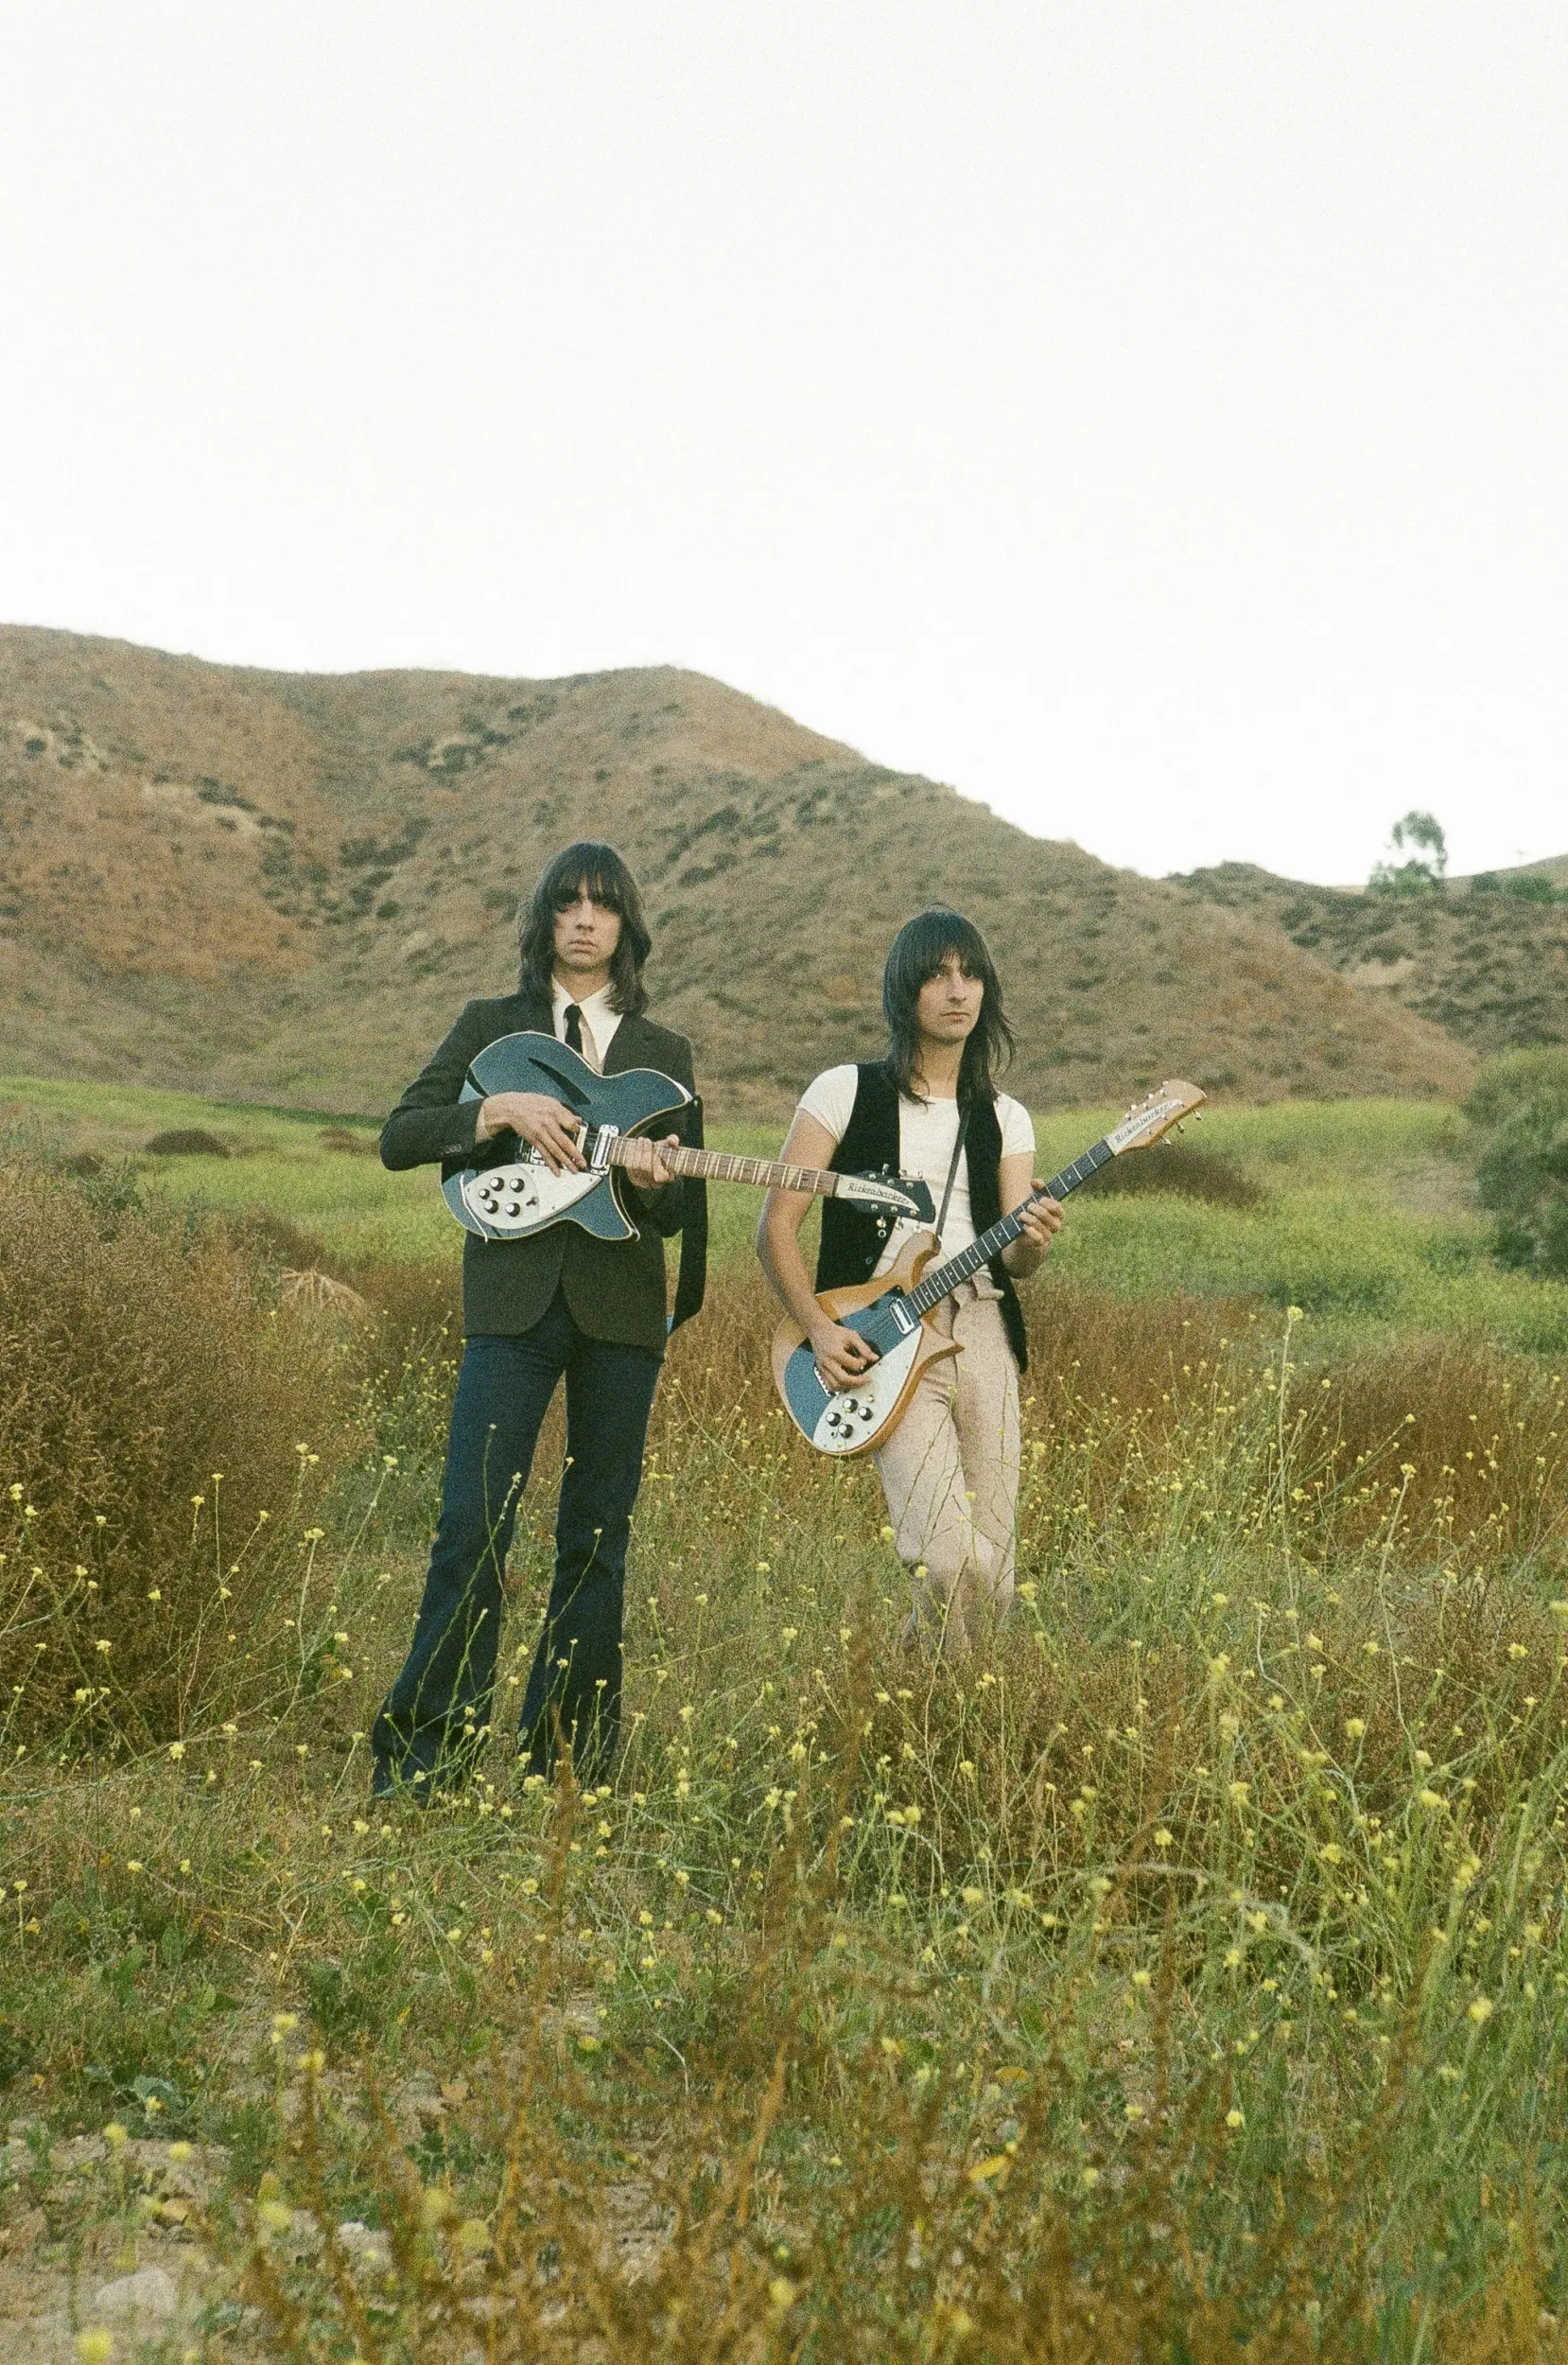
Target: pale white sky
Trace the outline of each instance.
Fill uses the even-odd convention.
[[[668,660],[712,672],[889,763],[944,778],[1026,826],[1152,872],[1232,856],[1330,881],[1363,876],[1397,814],[1417,802],[1438,812],[1459,869],[1568,850],[1568,12],[1559,0],[375,0],[8,1],[0,17],[0,617],[102,632],[224,659],[307,669],[420,663],[531,675]]]

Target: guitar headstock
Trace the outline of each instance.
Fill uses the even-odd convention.
[[[1202,1089],[1186,1080],[1175,1079],[1162,1082],[1157,1089],[1131,1108],[1123,1121],[1104,1137],[1113,1155],[1153,1146],[1201,1107],[1208,1097]]]
[[[930,1189],[921,1179],[894,1173],[885,1167],[878,1172],[840,1172],[835,1196],[879,1217],[929,1224],[935,1219]]]

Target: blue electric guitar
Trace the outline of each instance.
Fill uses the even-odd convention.
[[[521,1032],[498,1039],[475,1058],[459,1096],[464,1102],[508,1092],[541,1094],[561,1103],[580,1120],[584,1169],[555,1173],[536,1149],[507,1131],[479,1146],[472,1165],[444,1178],[442,1187],[448,1207],[462,1226],[487,1239],[518,1239],[567,1219],[607,1241],[633,1237],[636,1229],[618,1196],[616,1169],[628,1164],[627,1139],[669,1132],[693,1097],[679,1083],[651,1068],[601,1076],[566,1044],[540,1032]],[[925,1182],[892,1175],[842,1173],[684,1147],[663,1153],[677,1176],[778,1188],[849,1200],[891,1229],[899,1220],[932,1221],[932,1202]]]

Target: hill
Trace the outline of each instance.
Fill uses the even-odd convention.
[[[880,964],[891,928],[932,899],[950,900],[979,918],[994,943],[1025,1050],[1013,1080],[1036,1105],[1111,1101],[1173,1071],[1241,1095],[1455,1093],[1468,1083],[1472,1054],[1394,994],[1366,991],[1291,937],[1264,896],[1232,900],[1113,869],[1072,845],[1036,839],[938,783],[882,768],[717,682],[670,667],[529,682],[426,672],[299,676],[218,665],[58,631],[0,628],[0,982],[8,1000],[7,1064],[15,1072],[118,1077],[341,1111],[380,1111],[443,1032],[462,998],[511,983],[514,902],[550,850],[579,833],[612,837],[642,877],[658,938],[653,981],[662,1014],[693,1035],[717,1112],[775,1114],[814,1068],[877,1042]]]
[[[1516,869],[1452,881],[1443,891],[1417,896],[1371,894],[1293,882],[1244,864],[1229,864],[1186,875],[1176,883],[1197,902],[1278,927],[1297,946],[1357,989],[1418,1016],[1485,1055],[1518,1046],[1568,1042],[1568,857]]]

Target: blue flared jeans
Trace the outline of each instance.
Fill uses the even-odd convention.
[[[559,1496],[554,1578],[519,1718],[518,1745],[534,1771],[549,1772],[561,1746],[570,1745],[577,1778],[591,1784],[607,1771],[617,1742],[620,1716],[624,1564],[660,1359],[646,1349],[594,1340],[578,1328],[560,1291],[536,1324],[521,1336],[479,1336],[466,1342],[451,1419],[441,1513],[409,1654],[376,1719],[372,1737],[378,1789],[426,1777],[425,1789],[462,1779],[490,1725],[498,1649],[505,1562],[542,1423],[558,1380],[566,1381],[566,1459]]]

